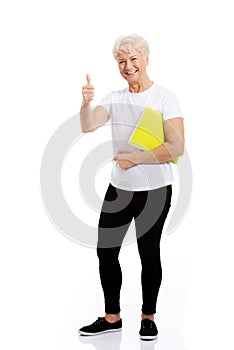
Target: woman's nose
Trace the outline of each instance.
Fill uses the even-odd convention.
[[[126,70],[130,70],[128,69],[132,68],[132,62],[129,60],[127,60],[126,63],[126,68],[125,66]]]

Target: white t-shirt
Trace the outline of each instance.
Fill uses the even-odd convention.
[[[100,103],[108,112],[110,116],[112,132],[113,150],[114,156],[121,152],[131,152],[142,151],[138,148],[128,143],[130,137],[144,112],[146,107],[150,107],[162,113],[164,120],[177,117],[182,117],[182,113],[177,98],[173,92],[155,83],[148,89],[139,93],[133,93],[129,92],[128,88],[118,91],[114,91],[108,94]],[[159,164],[140,164],[125,170],[122,169],[118,166],[116,161],[113,161],[113,167],[111,177],[111,184],[116,187],[124,190],[137,191],[142,191],[154,189],[171,184],[174,179],[170,162]]]

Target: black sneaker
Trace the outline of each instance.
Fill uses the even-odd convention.
[[[153,340],[157,339],[158,333],[158,332],[155,322],[151,320],[146,318],[147,319],[142,320],[141,323],[141,328],[139,332],[140,336],[140,339],[145,340]]]
[[[95,335],[110,332],[116,332],[121,331],[122,327],[122,319],[114,323],[111,323],[106,320],[105,317],[98,317],[98,319],[93,323],[91,325],[85,326],[80,329],[79,329],[78,333],[82,335]]]

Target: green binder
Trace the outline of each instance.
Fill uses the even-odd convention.
[[[164,143],[164,137],[163,118],[162,114],[152,108],[147,106],[138,124],[134,130],[129,140],[129,143],[145,150],[151,150],[159,146]],[[170,159],[170,162],[177,163],[179,158]]]

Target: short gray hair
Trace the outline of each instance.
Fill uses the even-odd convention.
[[[149,47],[147,42],[143,37],[139,36],[136,34],[130,34],[126,36],[121,36],[117,38],[114,44],[113,51],[112,50],[115,59],[116,58],[119,52],[130,52],[131,50],[135,50],[141,52],[144,57],[149,57]]]

